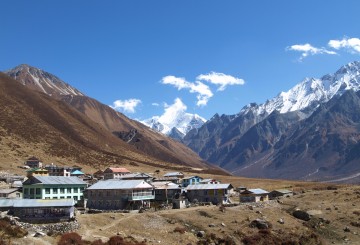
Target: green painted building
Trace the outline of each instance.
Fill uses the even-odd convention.
[[[34,176],[23,182],[23,199],[66,199],[73,198],[76,202],[83,199],[83,193],[87,185],[84,181],[77,177],[51,176]]]

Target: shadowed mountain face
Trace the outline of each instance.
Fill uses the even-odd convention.
[[[18,85],[23,84],[23,89],[28,88],[45,94],[36,95],[45,99],[53,101],[55,97],[56,102],[71,109],[84,117],[83,121],[105,132],[111,139],[111,141],[104,140],[102,145],[106,145],[111,148],[117,149],[120,144],[126,146],[126,148],[135,152],[145,158],[157,159],[156,161],[168,162],[182,166],[206,169],[223,172],[218,168],[208,164],[204,161],[195,153],[187,147],[180,143],[165,136],[151,130],[142,124],[129,118],[92,98],[85,96],[84,94],[52,75],[36,68],[25,65],[22,65],[6,72],[6,73],[19,81]],[[15,81],[8,79],[3,74],[3,79],[7,80],[7,84]],[[22,98],[18,98],[20,102]]]
[[[206,160],[224,168],[236,175],[251,177],[336,181],[356,183],[360,181],[360,159],[359,146],[360,125],[359,115],[360,109],[359,98],[360,82],[360,62],[352,62],[339,69],[336,73],[324,76],[320,79],[307,78],[287,92],[282,92],[276,97],[261,105],[253,104],[244,107],[238,114],[229,116],[217,114],[200,128],[189,132],[182,141]]]

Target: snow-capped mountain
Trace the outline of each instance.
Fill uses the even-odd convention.
[[[37,68],[24,64],[22,64],[10,70],[3,72],[14,79],[20,81],[24,85],[33,89],[34,90],[40,91],[54,97],[57,97],[66,95],[85,96],[80,91],[66,83],[57,77],[49,73]]]
[[[253,103],[246,106],[242,109],[238,115],[242,115],[247,114],[250,110],[254,113],[261,117],[262,114],[265,117],[275,110],[279,111],[281,113],[285,113],[293,111],[300,111],[306,109],[308,109],[310,113],[320,104],[329,101],[335,95],[342,95],[344,91],[352,89],[357,92],[360,88],[360,62],[356,61],[348,64],[342,67],[335,73],[326,75],[319,79],[313,78],[306,78],[301,82],[286,92],[282,92],[274,98],[260,105]]]
[[[147,126],[155,130],[164,134],[169,135],[172,131],[175,127],[182,135],[182,137],[186,135],[192,129],[201,127],[206,121],[205,119],[196,114],[184,113],[179,113],[169,117],[168,118],[165,114],[161,116],[155,116],[149,119],[142,121],[141,122]]]
[[[141,121],[145,125],[157,131],[170,136],[176,135],[176,139],[182,138],[191,130],[195,128],[200,128],[206,121],[205,119],[196,114],[191,114],[186,112],[187,107],[178,97],[172,105],[168,106],[165,110],[164,114],[160,116],[154,116],[149,119]]]

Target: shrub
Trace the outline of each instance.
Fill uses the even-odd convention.
[[[186,231],[186,229],[182,227],[176,227],[174,230],[174,232],[179,232],[177,233],[184,234]]]
[[[83,245],[84,243],[81,237],[78,233],[74,232],[69,232],[71,233],[66,233],[62,235],[58,243],[58,245]]]

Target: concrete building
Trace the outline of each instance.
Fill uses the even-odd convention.
[[[6,189],[0,189],[0,198],[9,198],[7,199],[16,198],[21,198],[22,196],[22,194],[20,190],[18,189],[20,188],[10,188]]]
[[[201,180],[202,180],[204,179],[198,176],[191,176],[189,177],[183,178],[182,181],[182,185],[183,187],[187,187],[188,185],[192,185],[199,184]]]
[[[29,166],[31,168],[42,168],[42,163],[38,158],[34,157],[31,157],[25,161],[24,164],[25,165]]]
[[[34,176],[23,182],[23,199],[68,199],[73,198],[76,204],[78,200],[83,199],[83,193],[87,185],[86,183],[77,177],[51,176]]]
[[[155,190],[155,201],[163,202],[167,202],[171,203],[173,199],[175,199],[177,195],[177,199],[181,193],[181,187],[177,184],[173,183],[169,181],[165,181],[161,182],[156,182],[150,183],[154,186]]]
[[[276,189],[278,190],[274,190],[269,193],[269,197],[270,199],[274,199],[278,197],[288,197],[293,196],[293,191],[285,189]]]

